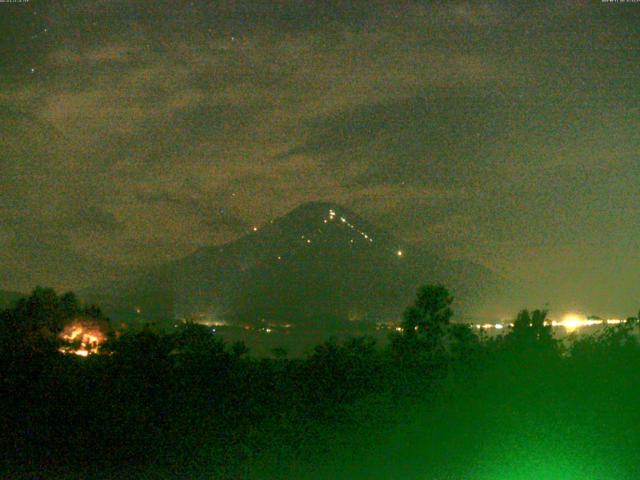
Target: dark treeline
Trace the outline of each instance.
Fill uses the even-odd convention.
[[[85,358],[60,353],[59,334],[67,321],[80,317],[107,321],[97,307],[82,308],[72,293],[59,296],[49,289],[40,289],[0,314],[0,445],[3,478],[166,478],[263,479],[340,478],[420,479],[638,478],[640,434],[640,350],[633,321],[563,342],[555,339],[542,310],[519,312],[513,327],[501,337],[483,338],[466,325],[452,323],[451,297],[443,286],[421,287],[414,304],[404,312],[403,331],[394,333],[387,346],[380,347],[368,336],[322,342],[305,358],[290,358],[279,348],[268,358],[253,357],[243,343],[227,344],[206,326],[184,323],[169,334],[147,329],[119,334],[109,333],[99,353]]]

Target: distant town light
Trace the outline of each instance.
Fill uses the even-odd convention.
[[[571,332],[582,326],[586,323],[586,318],[584,318],[580,315],[573,313],[568,313],[562,318],[561,325],[568,331],[566,332]]]

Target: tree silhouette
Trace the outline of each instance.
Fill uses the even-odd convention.
[[[210,327],[192,322],[188,322],[181,325],[177,330],[173,336],[173,346],[175,352],[184,354],[193,355],[219,356],[224,354],[225,345],[219,336],[215,335]]]
[[[465,324],[455,324],[450,326],[448,330],[449,344],[449,352],[454,362],[466,368],[474,359],[480,349],[480,339],[469,325]]]
[[[450,320],[453,314],[451,307],[453,299],[446,287],[442,285],[426,285],[419,289],[413,305],[407,308],[403,314],[402,329],[402,335],[392,334],[390,347],[392,353],[400,363],[400,367],[406,375],[414,375],[414,381],[417,385],[424,382],[429,383],[429,378],[446,374],[447,366],[453,356],[462,355],[463,348],[460,344],[461,339],[466,341],[465,337],[466,331],[455,331],[455,337],[451,336]],[[454,344],[456,352],[450,351]]]
[[[90,305],[83,310],[83,314],[88,317],[99,320],[109,320],[104,314],[99,306],[94,305]]]
[[[79,302],[76,296],[73,292],[68,292],[59,297],[61,315],[65,319],[71,318],[77,314],[80,310]]]
[[[68,292],[59,297],[53,288],[36,287],[29,297],[19,299],[13,307],[0,312],[0,322],[5,332],[4,338],[12,338],[18,349],[18,344],[30,349],[43,350],[55,350],[57,336],[62,330],[66,321],[81,313],[80,305],[74,293]]]
[[[447,289],[442,285],[428,285],[422,287],[418,290],[416,299],[413,305],[405,310],[402,324],[403,330],[409,334],[413,332],[428,332],[436,335],[441,333],[444,326],[448,325],[453,314],[451,307],[453,299]]]
[[[236,358],[240,358],[248,354],[250,350],[249,349],[249,348],[244,341],[240,340],[233,342],[231,346],[231,351],[232,355]]]
[[[538,309],[531,312],[526,309],[519,311],[512,328],[506,338],[507,345],[517,352],[519,356],[544,355],[553,354],[555,355],[559,353],[560,345],[553,335],[552,326],[546,323],[547,315],[547,311]]]
[[[551,340],[553,336],[551,325],[545,325],[547,315],[548,311],[536,309],[532,312],[526,309],[519,312],[514,322],[514,325],[510,334],[513,339],[519,342],[531,343],[532,342],[545,342]]]
[[[275,358],[279,360],[283,360],[287,358],[288,354],[288,352],[286,348],[279,346],[281,347],[276,347],[271,350],[271,352]]]

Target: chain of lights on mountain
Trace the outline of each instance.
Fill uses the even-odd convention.
[[[360,230],[354,225],[347,220],[344,216],[340,216],[339,219],[340,223],[346,226],[361,236],[366,241],[372,244],[374,240],[372,236],[365,232]],[[328,216],[323,219],[323,223],[327,224],[336,220],[337,216],[335,209],[329,209]],[[313,239],[304,234],[299,237],[306,242],[305,243],[309,245],[313,243]],[[395,250],[395,255],[399,257],[403,257],[404,253],[402,249]],[[251,228],[253,232],[257,232],[259,229],[255,226]],[[278,261],[283,259],[283,255],[278,255],[277,257]],[[350,238],[350,243],[353,244],[354,240]]]

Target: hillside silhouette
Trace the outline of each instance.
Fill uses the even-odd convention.
[[[199,317],[215,321],[251,323],[263,322],[312,326],[337,326],[356,321],[372,322],[398,320],[398,313],[411,299],[417,284],[440,282],[450,285],[457,298],[465,301],[456,307],[464,313],[472,311],[474,305],[496,295],[502,284],[502,279],[490,270],[467,261],[445,259],[421,247],[402,240],[369,222],[347,208],[334,203],[309,202],[231,242],[220,246],[206,246],[185,257],[124,278],[118,282],[92,288],[80,293],[84,298],[102,305],[115,318],[133,318],[137,315],[156,318]]]

